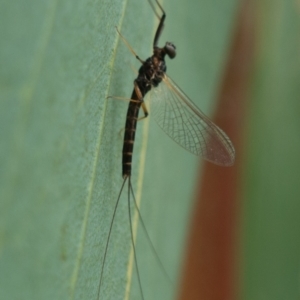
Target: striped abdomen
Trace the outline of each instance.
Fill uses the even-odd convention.
[[[142,101],[138,102],[130,102],[128,107],[125,128],[124,139],[123,148],[123,152],[122,150],[123,156],[122,160],[123,172],[122,170],[123,177],[132,175],[131,174],[132,155],[134,144],[136,127],[139,111]],[[134,89],[131,99],[136,100],[138,101],[137,96]]]

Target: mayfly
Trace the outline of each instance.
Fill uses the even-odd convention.
[[[116,212],[121,195],[126,182],[128,180],[128,205],[131,235],[138,280],[142,298],[144,299],[138,267],[134,243],[131,219],[130,196],[132,194],[134,201],[135,199],[131,183],[132,159],[136,129],[140,108],[142,108],[145,118],[149,115],[144,99],[148,95],[151,102],[151,112],[159,126],[178,144],[193,154],[202,156],[205,159],[215,164],[223,166],[229,166],[233,165],[235,158],[235,150],[230,140],[225,133],[200,111],[197,107],[174,82],[170,77],[166,75],[166,70],[165,55],[172,59],[176,57],[176,46],[172,43],[168,42],[161,48],[157,45],[164,26],[166,15],[164,9],[157,0],[155,1],[161,13],[161,17],[157,12],[151,0],[148,0],[154,12],[159,19],[159,23],[154,37],[153,46],[153,55],[144,61],[137,55],[129,44],[122,35],[118,32],[121,38],[131,52],[141,64],[137,77],[134,81],[134,88],[130,99],[126,118],[122,155],[122,169],[123,181],[114,210],[110,226],[103,259],[99,284],[98,289],[98,299],[100,299],[100,291],[103,278],[104,267],[113,224]]]

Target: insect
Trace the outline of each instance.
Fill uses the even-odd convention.
[[[132,166],[132,158],[139,111],[141,107],[144,115],[141,119],[148,117],[148,111],[144,100],[146,95],[151,103],[151,112],[160,127],[178,144],[193,154],[202,156],[205,159],[215,164],[223,166],[229,166],[233,165],[235,158],[235,150],[230,140],[225,133],[200,111],[197,107],[174,82],[171,78],[166,75],[166,68],[165,57],[167,56],[171,59],[175,58],[176,54],[176,46],[172,43],[168,42],[162,47],[158,47],[158,41],[163,29],[166,16],[164,9],[157,0],[155,2],[161,12],[161,17],[157,12],[151,0],[148,0],[154,12],[159,19],[159,23],[153,41],[153,55],[144,61],[137,55],[129,44],[118,30],[120,36],[130,51],[137,59],[141,64],[137,77],[134,81],[134,88],[130,99],[126,118],[122,156],[122,168],[123,182],[115,206],[110,226],[104,253],[98,290],[98,299],[100,299],[100,295],[105,262],[113,224],[120,198],[126,182],[128,182],[128,206],[132,244],[134,251],[134,257],[139,285],[141,292],[142,300],[144,298],[134,245],[133,233],[131,219],[130,197],[132,194],[135,204],[135,199],[131,182]]]

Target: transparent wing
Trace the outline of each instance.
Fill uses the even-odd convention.
[[[193,103],[166,74],[163,80],[156,88],[153,87],[149,93],[149,99],[151,102],[151,114],[155,119],[160,127],[176,142],[181,146],[192,153],[201,156],[205,159],[218,165],[229,166],[233,164],[235,159],[235,150],[228,136],[196,107]]]

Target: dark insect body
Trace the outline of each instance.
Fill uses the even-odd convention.
[[[144,298],[135,249],[131,217],[130,199],[130,195],[132,195],[143,228],[151,247],[162,270],[166,273],[161,262],[149,237],[137,206],[131,183],[132,163],[132,159],[137,121],[148,116],[148,112],[144,101],[144,97],[149,94],[153,110],[153,115],[160,127],[176,142],[191,153],[202,156],[205,159],[220,166],[229,166],[233,165],[235,157],[235,150],[230,140],[225,133],[200,111],[197,107],[166,74],[165,55],[172,59],[176,56],[176,48],[173,44],[168,42],[161,48],[157,46],[160,35],[163,29],[166,16],[165,12],[157,0],[154,0],[162,13],[161,17],[157,13],[151,0],[148,0],[154,12],[160,21],[154,38],[153,47],[153,55],[145,61],[139,58],[118,30],[118,33],[131,52],[142,64],[138,72],[138,76],[134,81],[134,88],[130,99],[126,119],[122,155],[122,174],[124,179],[115,205],[107,240],[102,265],[97,299],[100,299],[100,294],[103,277],[104,267],[113,224],[116,212],[123,189],[128,179],[128,208],[132,243],[135,263],[141,296],[143,300]],[[138,118],[140,107],[144,113],[144,117]]]
[[[162,81],[167,68],[164,59],[165,55],[167,55],[171,58],[175,58],[175,47],[172,43],[167,43],[164,48],[154,47],[154,55],[143,62],[139,70],[137,79],[134,82],[134,89],[131,98],[133,101],[130,102],[128,107],[125,128],[123,152],[123,177],[130,176],[131,174],[131,168],[133,148],[138,117],[138,116],[141,105],[142,107],[146,118],[149,115],[144,104],[144,96],[153,88],[157,87]]]

